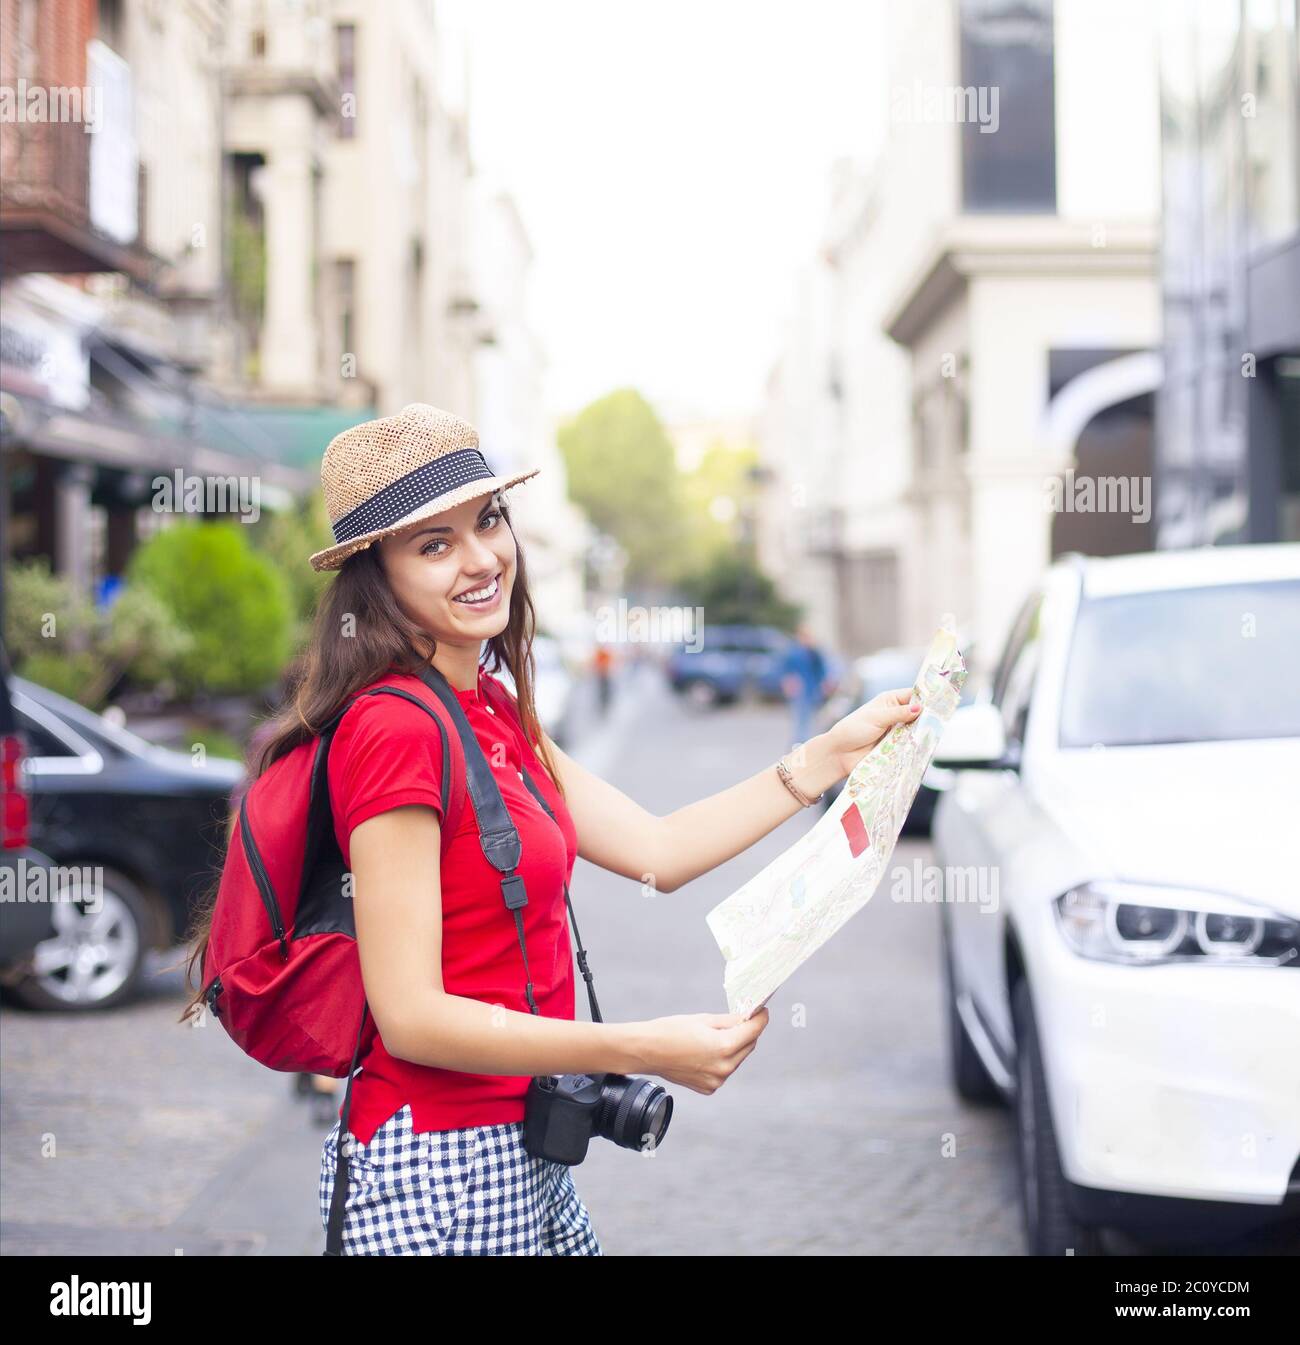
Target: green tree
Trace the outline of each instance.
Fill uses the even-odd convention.
[[[98,710],[124,675],[145,686],[172,679],[177,661],[190,649],[192,641],[157,595],[139,586],[127,585],[106,611],[96,608],[63,577],[53,575],[45,557],[6,568],[6,645],[19,675]]]
[[[754,539],[746,533],[746,518],[752,519],[757,502],[756,484],[752,474],[758,463],[757,448],[750,443],[738,448],[716,439],[705,452],[694,470],[684,475],[682,486],[688,530],[687,540],[681,551],[677,577],[682,579],[707,569],[714,559],[747,546]]]
[[[170,609],[155,592],[140,584],[126,584],[113,602],[108,612],[105,632],[101,648],[115,670],[128,675],[133,681],[142,685],[153,685],[174,680],[180,665],[194,647],[194,638],[181,627]],[[105,695],[112,688],[105,686]]]
[[[108,675],[108,665],[96,648],[99,624],[93,604],[65,578],[53,574],[46,558],[37,558],[29,562],[5,565],[5,646],[16,674],[97,709],[96,692]]]
[[[275,565],[250,547],[244,525],[232,521],[214,522],[177,522],[156,535],[130,557],[128,579],[156,593],[194,642],[190,650],[177,661],[177,688],[184,695],[198,691],[241,692],[257,690],[276,678],[289,658],[293,619],[288,585]]]
[[[614,537],[628,554],[626,577],[629,584],[667,582],[678,568],[677,554],[689,535],[673,447],[651,405],[635,390],[622,388],[592,403],[559,430],[557,440],[567,468],[570,496],[600,530]]]
[[[771,579],[756,568],[750,556],[741,551],[715,556],[706,567],[682,579],[680,586],[686,603],[703,608],[705,621],[714,625],[742,624],[769,625],[792,633],[803,611],[800,606],[780,598]]]
[[[97,632],[95,612],[92,603],[63,576],[53,575],[47,558],[39,557],[27,562],[5,563],[5,644],[17,672],[30,660],[48,657],[55,660],[85,652],[93,645]]]

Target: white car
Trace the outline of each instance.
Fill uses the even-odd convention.
[[[539,633],[534,636],[532,648],[534,657],[534,695],[536,712],[546,732],[562,751],[567,751],[572,736],[575,684],[562,656],[559,644],[553,638]],[[504,665],[495,675],[513,695],[516,689],[508,668]]]
[[[987,701],[957,710],[939,745],[933,782],[945,786],[933,824],[934,859],[945,882],[941,908],[953,1076],[958,1094],[970,1100],[1007,1099],[1015,1106],[1027,1242],[1035,1255],[1105,1251],[1103,1228],[1122,1229],[1140,1242],[1188,1246],[1249,1236],[1290,1246],[1300,1227],[1300,545],[1261,545],[1095,559],[1066,558],[1051,567],[1014,622]]]

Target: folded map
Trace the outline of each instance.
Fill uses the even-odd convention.
[[[729,1012],[752,1015],[799,966],[871,898],[885,872],[899,834],[945,726],[958,705],[967,670],[952,631],[940,629],[925,656],[912,693],[923,709],[913,722],[895,725],[862,759],[848,777],[842,791],[816,824],[760,873],[712,909],[705,919],[726,960],[724,982]]]

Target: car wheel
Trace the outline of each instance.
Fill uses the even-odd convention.
[[[1028,1253],[1032,1255],[1098,1255],[1104,1252],[1099,1230],[1080,1223],[1069,1211],[1066,1195],[1067,1180],[1062,1169],[1049,1106],[1040,1046],[1027,981],[1022,978],[1012,994],[1017,1047],[1016,1117],[1022,1209]]]
[[[709,682],[701,680],[696,680],[687,684],[685,691],[686,698],[689,704],[700,709],[710,709],[718,702],[719,696],[716,688]]]
[[[956,1005],[956,986],[947,918],[941,917],[941,935],[948,1039],[950,1078],[955,1091],[964,1100],[975,1103],[1000,1101],[1001,1095],[986,1069],[967,1032]]]
[[[97,911],[89,911],[86,902],[56,901],[52,904],[53,937],[38,944],[32,955],[32,974],[13,989],[16,999],[31,1008],[45,1010],[91,1010],[112,1008],[134,996],[142,974],[150,916],[147,901],[136,885],[115,870],[103,866],[102,900]]]

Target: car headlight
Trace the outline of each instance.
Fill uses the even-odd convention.
[[[1085,883],[1064,893],[1054,903],[1058,928],[1073,951],[1085,957],[1128,965],[1146,965],[1191,962],[1203,964],[1300,967],[1300,921],[1262,908],[1255,908],[1226,895],[1158,885],[1111,881]]]

